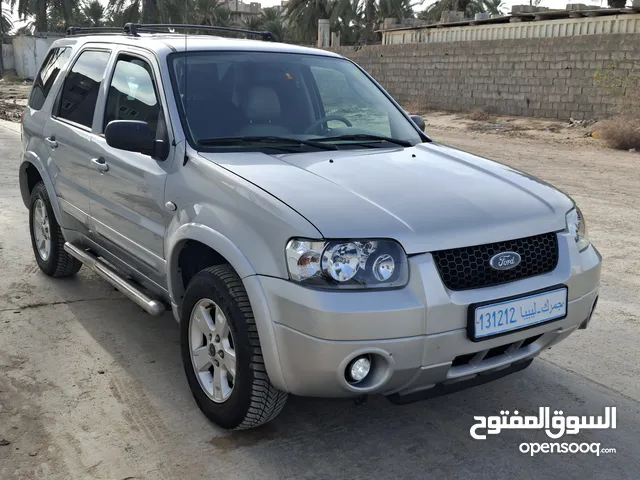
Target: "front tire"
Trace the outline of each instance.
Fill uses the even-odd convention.
[[[46,275],[53,277],[65,277],[73,275],[80,270],[82,263],[67,253],[64,249],[65,240],[60,227],[57,221],[45,186],[43,182],[38,182],[32,190],[29,212],[29,223],[32,246],[38,266]]]
[[[188,382],[195,400],[202,412],[213,422],[226,429],[244,429],[253,428],[271,421],[280,413],[287,399],[287,393],[278,390],[272,385],[266,372],[256,325],[246,291],[240,278],[228,264],[206,268],[194,276],[187,287],[181,310],[181,349],[183,363]]]

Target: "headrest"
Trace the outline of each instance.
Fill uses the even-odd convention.
[[[275,90],[269,87],[261,86],[256,86],[251,88],[248,92],[244,110],[247,118],[251,121],[255,122],[272,120],[280,116],[281,110],[280,102],[277,94]]]
[[[218,77],[217,65],[213,63],[206,64],[200,63],[191,63],[187,62],[186,81],[187,85],[186,94],[190,97],[198,98],[203,97],[208,97],[214,94],[217,87]],[[185,78],[183,78],[183,85],[185,81]]]

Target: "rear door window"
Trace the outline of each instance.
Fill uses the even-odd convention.
[[[99,91],[110,55],[108,51],[87,50],[81,53],[65,80],[58,107],[57,117],[89,128],[91,127]]]
[[[54,48],[50,50],[41,67],[35,79],[30,95],[28,105],[35,110],[41,110],[50,91],[61,70],[65,67],[70,57],[71,51],[70,47],[62,47],[60,48]]]

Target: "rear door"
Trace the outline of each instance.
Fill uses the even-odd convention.
[[[51,114],[44,125],[43,134],[45,143],[49,149],[53,165],[50,166],[54,186],[63,211],[81,221],[81,229],[90,227],[90,204],[91,190],[90,179],[92,174],[90,149],[91,133],[97,103],[100,96],[101,86],[111,53],[111,48],[91,46],[82,50],[76,58],[65,79],[62,87],[52,107]]]
[[[152,132],[156,131],[156,138],[168,141],[168,119],[165,113],[159,70],[156,58],[141,49],[123,48],[118,51],[108,82],[105,98],[92,140],[91,152],[103,165],[92,172],[92,184],[95,195],[91,206],[94,223],[96,241],[109,251],[118,252],[118,256],[145,276],[164,288],[166,282],[164,274],[164,235],[173,213],[165,207],[164,190],[167,174],[172,162],[173,148],[166,159],[155,159],[147,155],[112,148],[107,144],[103,132],[108,123],[115,120],[135,120],[148,122]]]

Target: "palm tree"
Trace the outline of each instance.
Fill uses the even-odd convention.
[[[229,26],[231,23],[231,13],[227,4],[223,3],[219,0],[195,0],[190,13],[191,17],[188,23],[192,23],[200,25],[221,26]]]
[[[443,12],[448,11],[464,11],[466,17],[473,18],[475,14],[485,11],[483,0],[438,0],[417,16],[421,19],[431,23],[436,23],[440,21]]]
[[[483,0],[484,7],[485,7],[487,12],[492,15],[504,15],[504,9],[506,6],[502,0]]]
[[[0,40],[3,36],[3,35],[9,32],[13,29],[13,24],[10,13],[2,9],[3,6],[1,0],[0,1]],[[0,42],[1,44],[1,39]]]
[[[92,0],[84,3],[82,7],[82,13],[86,18],[86,22],[91,26],[100,26],[104,23],[105,9],[98,0]]]
[[[413,7],[421,2],[411,3],[411,0],[380,0],[378,8],[378,17],[381,21],[385,18],[395,18],[400,22],[404,18],[413,18]]]
[[[319,19],[330,19],[333,3],[331,0],[290,0],[287,7],[286,14],[291,26],[296,40],[304,43],[313,44],[317,38],[317,27]]]
[[[332,31],[336,31],[340,33],[341,43],[349,44],[359,42],[364,33],[363,28],[363,22],[360,5],[360,0],[336,0],[333,7],[330,19]]]
[[[264,24],[264,20],[261,15],[250,15],[245,18],[240,20],[240,24],[241,28],[254,31],[259,31],[263,29]]]
[[[279,41],[284,41],[289,37],[286,24],[286,19],[281,10],[271,7],[263,9],[261,13],[262,23],[262,29],[273,33]]]
[[[46,32],[49,28],[50,23],[49,18],[52,13],[68,22],[74,15],[77,11],[79,0],[10,0],[10,4],[12,11],[17,6],[17,11],[19,19],[25,19],[31,16],[35,16],[35,20],[32,26],[28,26],[27,30],[41,32]]]
[[[110,26],[122,26],[126,23],[136,23],[140,21],[141,13],[141,4],[140,0],[135,0],[131,1],[125,0],[109,0],[107,8],[108,13],[107,24]]]

